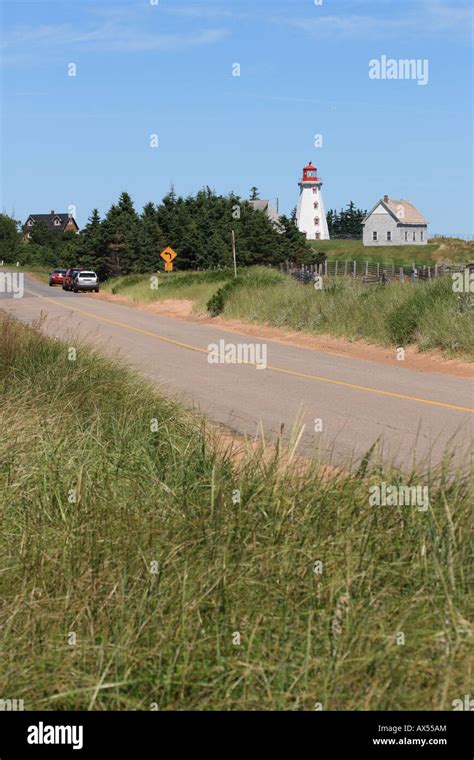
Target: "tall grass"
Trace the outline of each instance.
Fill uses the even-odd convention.
[[[299,330],[312,334],[328,334],[353,340],[361,339],[387,346],[415,344],[422,350],[439,349],[449,355],[460,355],[472,360],[474,356],[474,308],[464,308],[464,300],[453,293],[451,279],[447,277],[417,284],[392,282],[388,286],[373,284],[367,285],[360,281],[342,277],[326,280],[323,290],[317,290],[311,285],[303,285],[284,275],[261,268],[254,268],[241,273],[238,287],[229,292],[222,310],[224,316]]]
[[[349,277],[327,278],[321,291],[298,282],[276,270],[265,267],[251,267],[239,270],[236,280],[231,269],[197,273],[174,273],[170,276],[160,274],[157,289],[150,288],[150,275],[132,275],[112,280],[104,288],[110,292],[125,295],[134,302],[143,303],[171,299],[191,299],[195,313],[226,317],[314,334],[327,334],[353,341],[362,340],[385,346],[405,346],[413,344],[423,351],[438,350],[451,357],[455,356],[474,360],[474,300],[468,296],[453,293],[451,280],[448,276],[417,284],[393,281],[388,285],[367,284]]]
[[[1,607],[2,657],[0,697],[23,699],[26,709],[270,709],[313,710],[317,702],[325,709],[450,709],[452,700],[469,693],[468,561],[471,512],[466,486],[460,475],[447,480],[443,473],[413,473],[407,482],[430,484],[430,509],[424,513],[412,507],[370,507],[367,490],[371,483],[400,481],[396,473],[328,474],[313,463],[298,471],[275,455],[253,452],[236,463],[206,429],[205,422],[165,399],[124,368],[78,345],[77,361],[68,361],[67,346],[3,318],[0,333],[1,430]]]

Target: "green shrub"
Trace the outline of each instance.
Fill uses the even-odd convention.
[[[215,317],[222,313],[225,307],[226,300],[229,296],[242,282],[242,278],[235,277],[228,282],[214,293],[207,303],[207,311],[210,316]]]

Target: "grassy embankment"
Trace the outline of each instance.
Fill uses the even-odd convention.
[[[104,289],[127,296],[133,301],[146,302],[176,298],[193,299],[195,312],[205,314],[209,308],[211,314],[305,332],[311,334],[327,334],[355,341],[361,339],[384,346],[405,346],[414,343],[421,351],[438,350],[448,355],[474,360],[474,313],[469,296],[453,293],[451,278],[447,277],[417,284],[392,282],[388,286],[368,284],[342,277],[328,279],[322,291],[315,290],[311,285],[303,285],[276,271],[258,267],[241,270],[234,284],[232,271],[199,273],[174,273],[160,276],[158,290],[151,290],[149,276],[134,275],[109,282]]]
[[[469,692],[468,576],[470,507],[467,490],[460,477],[448,484],[442,476],[414,474],[406,483],[430,485],[430,509],[424,513],[412,507],[370,507],[368,485],[396,481],[396,475],[378,471],[355,477],[343,473],[329,477],[312,464],[303,478],[271,457],[248,456],[236,465],[207,436],[203,422],[151,389],[127,371],[78,345],[77,361],[68,361],[67,346],[5,319],[0,329],[0,381],[2,386],[1,589],[2,662],[0,696],[25,700],[25,709],[205,709],[314,709],[317,702],[325,709],[451,709],[451,702]],[[240,490],[240,505],[232,497]]]
[[[344,260],[361,262],[370,261],[377,261],[388,264],[393,264],[397,267],[410,265],[415,262],[418,266],[448,263],[470,263],[474,258],[474,243],[454,238],[431,238],[425,246],[416,245],[392,246],[364,246],[361,240],[342,240],[336,239],[328,241],[311,241],[311,245],[318,251],[325,252],[329,260]]]

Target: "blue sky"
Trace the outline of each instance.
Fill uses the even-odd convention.
[[[190,194],[207,184],[222,194],[232,190],[246,198],[251,185],[257,185],[263,198],[279,199],[281,211],[289,213],[297,201],[298,181],[302,166],[310,160],[319,167],[326,207],[341,207],[350,200],[368,209],[383,195],[411,200],[428,217],[431,233],[472,234],[472,76],[470,46],[471,2],[458,0],[326,0],[319,5],[312,0],[169,0],[66,0],[2,0],[2,210],[24,221],[28,214],[76,207],[78,222],[83,225],[94,206],[104,214],[122,190],[128,190],[139,210],[147,200],[159,202],[173,182],[178,194]],[[369,79],[369,60],[383,57],[428,59],[429,80],[425,87],[412,79]],[[323,147],[314,147],[314,134],[322,134]],[[158,148],[149,147],[151,134],[158,134]],[[240,64],[240,76],[231,76],[234,63]],[[76,65],[76,77],[68,76],[70,63]]]

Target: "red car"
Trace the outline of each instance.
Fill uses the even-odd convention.
[[[58,285],[62,285],[65,277],[67,270],[63,269],[55,269],[50,273],[49,280],[49,286]]]
[[[69,268],[65,274],[62,284],[62,288],[65,290],[72,290],[73,286],[73,282],[77,274],[82,271],[82,268]]]

